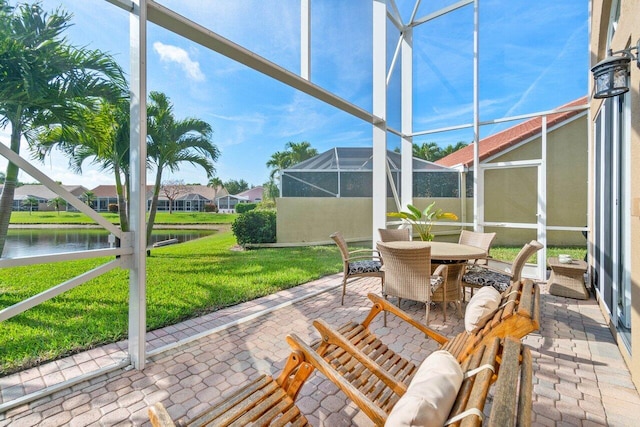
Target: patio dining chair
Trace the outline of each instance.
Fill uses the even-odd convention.
[[[487,258],[490,258],[490,248],[496,236],[496,232],[490,233],[485,233],[466,230],[462,230],[460,234],[458,243],[481,248],[486,252],[486,259],[474,259],[467,261],[471,264],[480,265],[487,265]],[[462,298],[463,302],[466,301],[466,292],[462,292]]]
[[[476,265],[468,267],[462,279],[463,287],[470,288],[471,296],[473,296],[473,290],[485,286],[491,286],[500,292],[504,292],[512,283],[520,280],[523,268],[527,260],[538,251],[543,248],[542,244],[535,239],[524,245],[511,265],[502,270],[498,270],[487,266],[478,266]]]
[[[481,248],[485,250],[488,258],[490,257],[489,254],[491,246],[496,236],[495,232],[491,233],[487,233],[477,232],[466,230],[462,230],[460,234],[459,242],[457,243]],[[477,264],[486,264],[487,262],[486,258],[482,259],[469,260],[470,263]]]
[[[380,277],[382,286],[384,287],[384,274],[381,270],[382,266],[382,260],[377,251],[368,249],[349,250],[348,246],[344,238],[340,232],[336,232],[330,235],[337,245],[341,253],[343,264],[343,286],[341,304],[344,305],[344,299],[346,291],[346,286],[348,279],[355,277]]]
[[[377,246],[384,263],[383,269],[385,276],[382,293],[385,299],[390,295],[398,298],[398,307],[403,298],[425,303],[426,307],[425,322],[428,326],[431,297],[434,291],[446,285],[447,273],[447,266],[443,264],[436,269],[432,275],[431,270],[431,246],[426,242],[412,242],[417,244],[410,247],[394,247],[380,241]]]
[[[403,229],[397,228],[399,229],[378,229],[380,236],[381,242],[400,241],[411,241],[411,229],[407,228],[401,228]]]

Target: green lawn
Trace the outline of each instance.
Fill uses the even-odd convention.
[[[570,254],[572,258],[582,260],[585,256],[587,251],[585,247],[577,247],[572,246],[568,247],[547,247],[547,257],[557,256],[559,254]],[[500,247],[491,247],[490,254],[494,259],[506,261],[514,261],[517,254],[522,247],[508,246],[502,246]],[[534,254],[527,262],[536,263],[537,261],[537,254]]]
[[[147,324],[149,331],[228,306],[286,289],[341,270],[342,263],[336,246],[284,248],[243,251],[232,251],[237,241],[229,230],[179,245],[153,249],[147,260]],[[126,339],[128,315],[128,271],[117,270],[95,279],[0,324],[0,376],[101,344]],[[0,269],[0,309],[5,308],[76,276],[102,263],[106,259],[95,259],[22,267]],[[198,216],[213,217],[227,221],[228,217],[209,214],[163,214],[163,217],[178,218],[177,224],[190,220],[202,223]],[[491,251],[493,258],[512,261],[520,247],[495,247]],[[549,256],[566,253],[577,259],[583,259],[586,250],[581,248],[549,248]]]
[[[13,212],[11,216],[11,224],[97,224],[83,213],[75,212],[59,212],[51,211],[39,212]],[[231,224],[237,216],[237,214],[207,213],[203,212],[175,212],[171,214],[167,212],[158,212],[156,216],[155,224]],[[118,224],[119,220],[118,214],[108,213],[101,213],[101,215],[113,223]]]
[[[246,301],[316,279],[322,276],[340,271],[342,265],[339,253],[336,246],[230,251],[236,242],[231,232],[224,232],[186,243],[152,250],[147,260],[147,326],[151,330],[224,307]],[[126,337],[128,309],[128,271],[117,270],[95,279],[0,324],[0,375],[12,372],[104,343],[117,341]],[[73,277],[101,263],[96,259],[52,264],[0,269],[0,309],[16,303]]]

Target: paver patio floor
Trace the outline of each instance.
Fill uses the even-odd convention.
[[[148,334],[148,347],[152,350],[190,336],[199,338],[174,349],[151,356],[144,370],[120,369],[77,384],[0,414],[0,426],[21,426],[148,425],[147,407],[161,400],[174,418],[191,416],[232,391],[245,382],[263,373],[279,374],[290,351],[284,337],[292,331],[309,343],[319,337],[310,322],[320,316],[335,327],[353,319],[362,320],[370,306],[366,292],[380,292],[379,279],[360,279],[349,284],[344,306],[340,306],[340,275],[334,275],[285,291],[156,331]],[[526,337],[523,341],[532,347],[534,359],[534,382],[533,423],[540,426],[639,426],[640,398],[631,380],[630,375],[595,300],[576,300],[549,295],[542,284],[541,330]],[[126,343],[116,343],[0,379],[0,393],[4,402],[81,374],[86,370],[105,365],[125,356]],[[297,404],[314,426],[369,426],[372,422],[329,381],[314,373],[301,390]],[[388,345],[418,363],[437,348],[436,344],[389,316],[388,327],[383,327],[381,318],[375,320],[372,326]],[[440,304],[431,309],[430,327],[447,336],[452,336],[463,329],[463,323],[450,306],[445,324]],[[425,305],[404,300],[401,307],[418,319],[423,319]],[[329,289],[326,293],[315,294],[322,289]],[[266,308],[267,314],[255,315]],[[231,327],[220,326],[234,321]],[[205,336],[208,329],[216,332]]]

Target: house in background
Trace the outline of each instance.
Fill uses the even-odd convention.
[[[31,197],[37,200],[38,204],[32,207],[31,210],[36,211],[55,211],[55,207],[47,205],[52,200],[59,196],[44,185],[40,184],[29,184],[16,187],[15,190],[12,211],[29,210],[31,209],[25,206],[25,201]],[[90,190],[80,185],[63,185],[62,187],[79,199],[83,199],[84,194]],[[76,210],[71,204],[67,204],[62,210],[74,211]],[[2,186],[0,186],[0,193],[2,190]]]
[[[585,105],[588,98],[582,97],[556,109],[568,111],[547,115],[544,127],[542,117],[535,117],[479,140],[480,191],[484,190],[484,222],[495,223],[495,227],[485,226],[484,231],[497,233],[496,244],[517,245],[535,238],[536,215],[545,214],[547,230],[547,244],[554,246],[586,246],[586,239],[581,231],[571,231],[566,228],[583,228],[587,223],[588,185],[588,115],[585,108],[570,110]],[[467,218],[473,213],[473,167],[474,147],[473,143],[437,161],[439,165],[450,167],[465,173],[467,200]],[[531,224],[530,228],[504,227],[500,225],[505,223],[520,224]],[[542,157],[542,149],[546,150],[546,163],[538,161]],[[505,203],[504,200],[517,200],[517,203]],[[546,183],[545,188],[539,188],[541,183]]]
[[[264,190],[262,186],[257,186],[235,195],[226,194],[215,198],[215,203],[218,207],[218,211],[222,213],[235,213],[235,208],[237,204],[244,203],[257,203],[262,202]]]
[[[223,187],[214,188],[202,185],[181,185],[176,188],[177,193],[170,196],[174,199],[172,203],[166,193],[161,187],[158,202],[158,211],[175,211],[186,212],[190,211],[201,212],[205,211],[205,206],[214,204],[217,197],[228,193]],[[151,206],[151,197],[148,198],[147,211]]]
[[[227,191],[222,187],[214,188],[202,185],[184,185],[175,195],[171,209],[173,211],[196,211],[201,212],[205,210],[205,206],[214,203],[214,199],[219,195],[226,195]],[[110,204],[118,204],[116,189],[115,185],[101,185],[96,187],[92,190],[96,198],[94,209],[100,212],[108,212]],[[161,188],[158,201],[158,211],[169,211],[169,199]],[[147,211],[151,206],[154,186],[148,184],[146,193],[147,205]]]

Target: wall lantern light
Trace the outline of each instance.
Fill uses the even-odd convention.
[[[625,93],[629,90],[629,65],[632,59],[636,61],[637,66],[640,68],[640,58],[637,56],[640,51],[640,39],[635,46],[624,50],[613,52],[609,50],[607,57],[596,65],[591,69],[595,82],[595,89],[594,98],[607,98],[619,95]],[[637,51],[634,57],[632,50]]]

